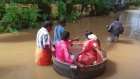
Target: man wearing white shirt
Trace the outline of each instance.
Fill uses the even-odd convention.
[[[52,56],[52,48],[53,46],[49,32],[51,32],[53,24],[53,23],[49,21],[45,21],[43,27],[38,30],[36,40],[37,47],[36,48],[36,56],[35,60],[36,64],[41,65],[46,65],[50,64]]]

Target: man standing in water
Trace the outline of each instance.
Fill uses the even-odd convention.
[[[61,41],[61,34],[65,31],[64,27],[66,26],[66,21],[67,20],[63,19],[61,21],[60,19],[60,24],[59,25],[55,27],[54,32],[54,44],[55,46],[57,41]],[[73,39],[73,41],[76,41],[80,39],[78,39]],[[71,43],[71,45],[72,45],[72,44]]]
[[[35,60],[36,64],[44,66],[45,65],[46,65],[50,64],[52,56],[52,50],[51,50],[53,46],[50,35],[49,36],[49,32],[51,32],[53,24],[53,23],[49,21],[45,21],[43,27],[42,28],[38,30],[36,40],[37,47],[36,48],[36,53],[35,58],[36,56]]]
[[[119,23],[119,19],[120,18],[116,17],[114,22],[110,24],[112,25],[108,26],[107,27],[108,32],[110,32],[110,36],[106,39],[110,42],[115,42],[113,41],[117,42],[119,37],[119,35],[123,33],[124,29],[121,23]]]
[[[60,24],[59,25],[55,27],[54,32],[54,45],[56,45],[56,42],[61,40],[61,33],[62,33],[66,30],[64,28],[66,25],[66,21],[67,20],[63,19],[61,21],[60,19]]]

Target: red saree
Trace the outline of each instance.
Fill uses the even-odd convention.
[[[101,58],[94,48],[94,44],[95,45],[100,47],[97,41],[93,40],[91,41],[85,41],[83,45],[83,52],[79,54],[76,60],[77,62],[82,64],[85,65],[91,65],[95,62],[93,61],[97,61],[97,64],[101,62]]]

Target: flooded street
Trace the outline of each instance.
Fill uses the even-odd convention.
[[[140,9],[134,9],[132,10],[127,10],[123,12],[119,12],[114,16],[99,16],[87,18],[84,18],[77,23],[67,24],[65,30],[69,31],[71,34],[71,38],[76,37],[80,37],[80,42],[84,41],[85,40],[84,36],[85,30],[89,30],[96,34],[100,40],[102,49],[106,51],[108,55],[108,59],[107,68],[106,72],[102,75],[94,79],[140,79],[140,62],[139,64],[140,56]],[[69,78],[62,76],[55,72],[52,66],[52,64],[48,66],[39,66],[35,64],[35,53],[36,41],[35,43],[36,38],[36,34],[38,29],[34,29],[30,30],[22,30],[19,35],[15,35],[10,33],[0,34],[0,79],[69,79]],[[106,25],[108,25],[113,21],[115,16],[120,16],[120,21],[123,25],[125,30],[123,35],[121,35],[119,41],[116,43],[111,43],[106,41],[107,37],[108,37],[109,33],[107,32]],[[52,30],[51,34],[52,40],[53,38],[53,32]]]

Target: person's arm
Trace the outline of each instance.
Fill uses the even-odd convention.
[[[72,42],[77,41],[79,41],[79,38],[74,38],[73,37]]]
[[[55,45],[53,43],[53,47],[55,50]]]
[[[79,38],[75,38],[71,40],[68,40],[67,44],[72,44],[72,42],[77,41],[79,41]]]
[[[115,24],[111,23],[110,26],[107,27],[108,32],[111,32],[113,28],[113,25]]]
[[[107,59],[104,57],[102,52],[99,46],[95,43],[93,43],[93,46],[97,52],[101,57],[104,61],[105,60]]]
[[[95,40],[98,42],[99,46],[101,46],[100,43],[99,39]]]
[[[65,58],[65,62],[71,63],[71,65],[74,61],[74,60],[70,58],[70,55],[67,47],[65,46],[67,45],[63,45],[62,47],[63,49],[63,53]]]
[[[124,29],[122,23],[120,23],[122,27],[122,31],[124,31]]]
[[[67,43],[67,44],[71,44],[73,41],[72,40],[68,40]]]
[[[50,44],[50,40],[47,34],[43,36],[43,45],[46,51],[53,53],[52,52],[52,51],[50,47],[49,47],[51,43]]]
[[[47,44],[46,46],[45,44],[45,50],[51,53],[52,53],[52,51]]]

